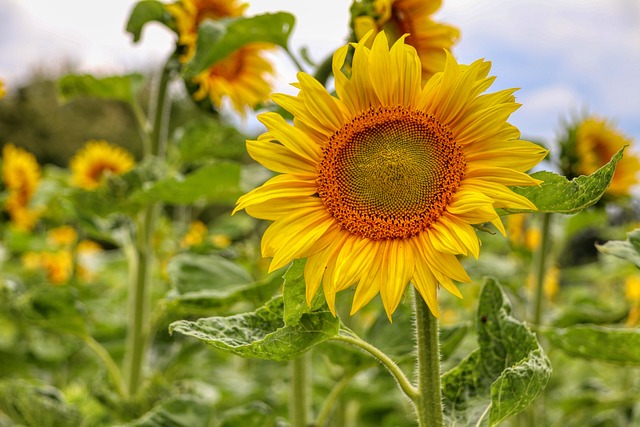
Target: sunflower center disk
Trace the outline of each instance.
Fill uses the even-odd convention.
[[[371,108],[347,123],[330,138],[318,169],[318,193],[330,214],[349,232],[375,240],[408,238],[426,229],[441,216],[464,175],[466,165],[463,154],[446,127],[442,125],[431,115],[402,106]]]

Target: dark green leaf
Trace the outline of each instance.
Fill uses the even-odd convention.
[[[0,382],[0,412],[5,414],[18,425],[44,427],[77,426],[82,425],[81,416],[77,409],[66,404],[60,391],[52,386],[39,386],[20,379],[8,380]]]
[[[201,201],[206,202],[214,202],[224,204],[233,204],[242,193],[240,186],[242,168],[240,164],[225,162],[217,162],[208,164],[185,176],[174,176],[163,179],[140,191],[133,199],[140,203],[161,202],[186,205]]]
[[[627,233],[627,239],[624,241],[609,241],[602,245],[596,245],[597,249],[602,253],[609,254],[628,261],[636,265],[636,267],[640,268],[640,228]]]
[[[530,175],[534,178],[544,181],[539,187],[512,187],[513,191],[531,200],[538,208],[537,212],[544,212],[570,214],[579,212],[595,204],[602,196],[612,180],[617,163],[622,157],[624,148],[615,154],[608,163],[589,176],[580,176],[570,181],[563,176],[547,171],[536,172]],[[511,213],[524,212],[536,212],[528,210],[506,209],[504,210]]]
[[[277,425],[275,415],[270,407],[266,404],[262,402],[251,402],[249,404],[233,408],[224,412],[218,425],[220,427],[274,427]]]
[[[183,395],[170,398],[154,408],[139,419],[126,424],[121,427],[182,427],[205,426],[209,425],[213,415],[213,409],[211,403],[194,396]]]
[[[137,3],[132,11],[126,26],[126,31],[133,35],[133,41],[136,42],[140,41],[142,31],[145,25],[150,22],[155,21],[163,24],[170,28],[174,27],[173,17],[167,12],[163,3],[153,0],[142,0]]]
[[[555,328],[544,331],[545,336],[556,346],[560,348],[568,354],[590,360],[596,360],[625,365],[640,366],[640,331],[636,329],[626,329],[589,325],[577,325],[569,328]]]
[[[295,326],[285,325],[283,318],[284,314],[284,301],[281,296],[270,301],[264,306],[253,312],[227,317],[218,317],[202,318],[195,322],[182,320],[170,324],[170,332],[177,332],[194,337],[218,349],[230,352],[243,357],[283,361],[297,358],[310,348],[330,338],[339,332],[339,320],[328,311],[315,311],[311,313],[304,314]]]
[[[62,77],[58,81],[58,91],[63,101],[67,102],[79,97],[92,97],[133,103],[138,92],[144,81],[144,77],[140,74],[132,74],[121,76],[117,76],[98,78],[88,74],[84,75],[71,75],[73,74]]]
[[[238,49],[249,43],[262,42],[271,43],[287,49],[288,39],[295,22],[294,15],[283,12],[264,14],[251,17],[243,17],[213,21],[205,21],[199,27],[195,55],[184,67],[183,74],[187,79],[195,76]]]
[[[456,367],[443,375],[442,380],[445,411],[451,422],[463,425],[475,425],[482,420],[492,426],[526,408],[545,387],[551,373],[550,363],[539,344],[535,336],[526,325],[510,316],[511,306],[495,279],[487,279],[480,296],[476,325],[479,347]]]

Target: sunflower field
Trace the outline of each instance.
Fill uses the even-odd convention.
[[[0,78],[0,239],[0,426],[249,427],[359,427],[426,426],[599,427],[640,426],[640,206],[637,199],[640,161],[633,142],[608,117],[584,113],[565,123],[554,141],[527,141],[510,119],[519,106],[516,89],[493,89],[492,63],[484,59],[461,64],[454,51],[464,29],[434,18],[441,2],[416,0],[353,0],[345,43],[320,62],[290,48],[296,17],[284,10],[252,15],[240,0],[141,0],[131,9],[125,31],[139,44],[149,23],[164,28],[176,41],[160,70],[120,75],[64,74],[47,87],[13,88]],[[273,91],[279,77],[272,53],[282,53],[297,70],[294,96]],[[260,131],[254,134],[241,124],[253,120]],[[40,107],[29,104],[30,95],[40,100]],[[48,110],[38,110],[50,98]]]

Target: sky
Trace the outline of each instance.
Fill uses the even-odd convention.
[[[640,46],[640,0],[446,0],[434,18],[458,27],[463,35],[452,51],[461,64],[483,58],[492,62],[491,74],[498,77],[490,91],[518,86],[517,101],[523,105],[511,118],[511,122],[520,128],[524,137],[549,141],[557,137],[563,122],[585,113],[595,114],[613,122],[626,134],[635,140],[636,152],[640,150]],[[139,43],[135,45],[124,29],[128,16],[136,1],[130,0],[90,1],[84,0],[0,0],[0,79],[4,80],[9,91],[18,86],[37,70],[55,74],[72,66],[75,71],[107,75],[143,70],[159,65],[174,47],[174,35],[156,23],[147,26]],[[284,10],[296,15],[297,23],[291,38],[291,45],[294,51],[306,46],[314,59],[319,61],[343,44],[348,32],[350,0],[252,0],[249,15]],[[279,75],[276,91],[296,93],[288,84],[295,81],[295,70],[283,54],[274,58]]]

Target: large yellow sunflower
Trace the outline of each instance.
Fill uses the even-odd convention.
[[[442,0],[361,0],[362,3],[373,2],[373,13],[369,15],[353,16],[353,24],[355,36],[359,40],[367,33],[372,30],[376,33],[384,30],[392,42],[407,34],[406,43],[415,47],[420,58],[422,66],[423,79],[427,79],[444,68],[445,58],[445,49],[450,49],[458,40],[460,36],[459,30],[453,26],[433,21],[432,16],[441,6]]]
[[[70,162],[73,183],[78,187],[91,190],[97,188],[107,173],[119,175],[131,170],[135,164],[133,156],[126,150],[118,146],[110,144],[106,141],[102,140],[92,140],[87,142],[83,148],[76,153]]]
[[[5,201],[5,209],[9,214],[13,223],[20,229],[29,230],[33,228],[38,216],[37,212],[28,207],[39,185],[41,177],[40,167],[34,155],[23,149],[11,144],[5,144],[2,150],[2,179],[6,188],[8,191],[8,195]]]
[[[591,174],[611,160],[612,156],[624,146],[633,144],[631,140],[620,132],[612,125],[605,120],[595,117],[588,117],[579,123],[576,129],[575,140],[575,147],[578,163],[578,173],[587,175]],[[618,163],[611,183],[607,190],[608,193],[619,195],[628,195],[631,187],[639,183],[638,172],[640,168],[640,160],[628,151]]]
[[[273,221],[262,238],[262,256],[271,257],[270,271],[279,268],[297,258],[308,257],[304,272],[309,302],[322,284],[329,308],[334,311],[335,293],[356,285],[352,313],[356,312],[379,292],[389,319],[399,303],[409,281],[413,282],[434,314],[439,315],[436,293],[439,284],[453,294],[462,296],[453,281],[471,281],[455,255],[479,255],[479,242],[472,225],[491,221],[504,235],[504,228],[495,208],[536,209],[529,200],[511,191],[508,186],[528,186],[540,183],[524,173],[546,156],[545,150],[532,143],[518,140],[520,132],[506,120],[518,108],[511,89],[482,95],[495,79],[487,76],[491,65],[480,60],[468,66],[459,65],[449,54],[443,71],[421,86],[421,63],[416,51],[401,38],[390,49],[384,32],[377,34],[370,50],[364,37],[355,47],[351,77],[341,73],[348,46],[338,49],[332,58],[337,97],[330,95],[320,83],[305,73],[298,73],[298,96],[276,94],[271,98],[295,117],[292,126],[276,113],[265,113],[258,117],[268,130],[255,141],[246,141],[249,154],[268,169],[281,173],[239,199],[235,211],[244,209],[254,217]]]
[[[224,98],[228,97],[237,111],[243,113],[246,106],[252,108],[267,99],[271,92],[271,86],[267,77],[274,71],[271,65],[263,56],[264,52],[273,48],[273,44],[263,43],[251,43],[235,51],[195,77],[192,81],[198,85],[198,90],[193,94],[195,100],[201,100],[208,97],[215,106],[219,108]],[[204,19],[217,19],[241,16],[248,5],[226,0],[184,0],[166,6],[167,10],[174,16],[179,35],[178,43],[185,47],[185,52],[180,58],[182,62],[188,61],[194,55],[197,36],[198,27]]]

